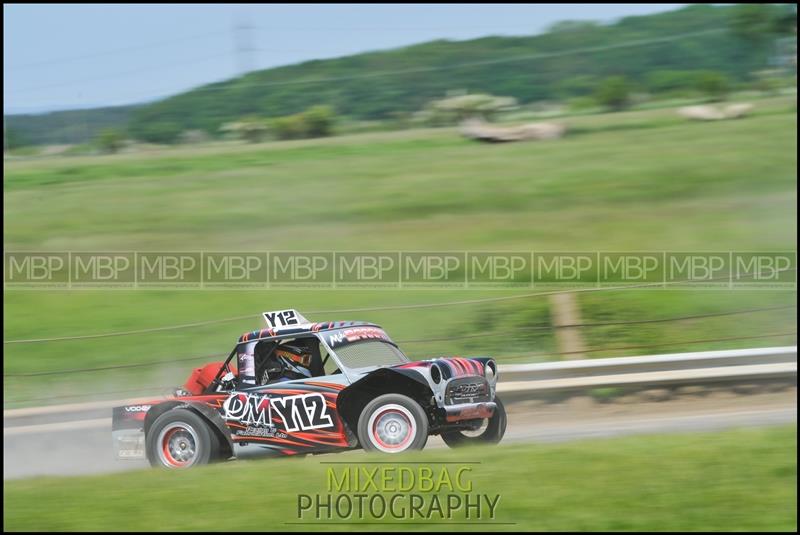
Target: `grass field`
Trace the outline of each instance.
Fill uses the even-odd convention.
[[[432,530],[637,531],[796,531],[797,468],[796,426],[766,429],[584,441],[565,445],[522,445],[454,451],[430,451],[393,458],[399,462],[412,461],[420,465],[391,464],[383,466],[427,466],[440,475],[442,459],[456,464],[446,465],[455,486],[458,467],[470,467],[460,478],[464,492],[450,492],[446,484],[440,488],[440,498],[448,494],[500,496],[494,520],[484,511],[481,522],[452,525],[466,520],[462,508],[445,521],[434,515],[432,523],[367,524],[374,529]],[[320,525],[290,523],[316,521],[312,513],[298,514],[298,494],[328,494],[327,471],[334,468],[339,479],[346,465],[320,464],[331,460],[348,461],[357,469],[375,468],[362,462],[387,459],[358,454],[281,460],[241,461],[178,473],[145,471],[93,477],[43,478],[4,482],[4,530],[72,530],[107,531],[223,529],[227,531],[262,530],[304,530],[351,531],[355,527],[342,521],[376,522],[373,516],[326,520]],[[377,483],[386,499],[391,498],[393,483]],[[411,491],[431,498],[419,485]],[[365,494],[377,494],[371,486]]]
[[[554,142],[483,145],[462,140],[450,129],[421,130],[247,146],[172,150],[152,154],[59,158],[4,163],[4,237],[6,250],[73,251],[310,250],[637,251],[767,251],[796,249],[797,122],[794,99],[759,100],[755,116],[735,121],[687,124],[667,109],[567,118],[573,134]],[[251,314],[254,319],[147,335],[42,344],[5,344],[4,374],[152,362],[229,352],[238,333],[258,327],[257,312],[286,306],[311,311],[469,299],[518,293],[510,290],[335,290],[315,291],[5,290],[4,340],[132,330]],[[558,349],[552,331],[525,329],[551,322],[548,300],[540,298],[479,305],[341,315],[381,323],[399,341],[440,338],[447,340],[403,344],[413,358],[443,354],[491,354],[503,359],[549,360]],[[604,356],[794,343],[796,335],[699,343],[691,341],[794,332],[796,309],[790,308],[744,316],[586,330],[585,338],[594,356]],[[661,290],[616,291],[578,296],[584,322],[669,317],[796,304],[794,290]],[[191,363],[174,363],[163,367],[27,378],[4,377],[5,403],[41,399],[44,385],[52,397],[170,384],[183,379]],[[465,339],[459,337],[484,331],[514,333]],[[658,348],[625,350],[621,347],[660,344]]]
[[[780,101],[763,111],[780,111],[738,121],[689,124],[669,117],[671,110],[573,118],[573,128],[586,130],[559,142],[480,145],[460,138],[447,129],[267,144],[210,151],[183,150],[158,154],[55,159],[5,163],[4,237],[7,249],[84,250],[237,249],[276,250],[365,248],[369,250],[467,248],[566,250],[627,250],[644,246],[642,237],[664,249],[740,248],[750,243],[763,249],[791,246],[795,233],[792,217],[796,176],[796,113],[787,111],[788,101]]]

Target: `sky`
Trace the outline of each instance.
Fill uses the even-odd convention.
[[[438,39],[464,40],[490,35],[528,35],[540,33],[555,22],[565,20],[591,20],[610,22],[625,16],[647,14],[676,9],[686,4],[535,4],[413,4],[329,5],[295,4],[246,5],[234,4],[87,5],[4,4],[4,113],[26,113],[140,103],[171,95],[197,86],[234,77],[245,71],[397,47]]]

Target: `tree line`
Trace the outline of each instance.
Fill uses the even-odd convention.
[[[555,24],[541,35],[517,37],[488,37],[463,41],[440,40],[396,49],[303,63],[253,72],[238,78],[198,88],[160,101],[116,111],[117,123],[105,124],[90,132],[93,138],[102,129],[116,128],[126,137],[153,143],[177,143],[186,132],[201,132],[213,138],[250,130],[245,136],[286,139],[330,134],[334,115],[344,121],[390,121],[425,109],[455,89],[474,94],[502,95],[523,104],[544,101],[570,102],[576,106],[596,102],[610,109],[623,109],[638,92],[663,97],[699,94],[719,100],[734,88],[763,86],[767,77],[754,74],[764,71],[774,58],[776,37],[796,34],[796,8],[763,3],[722,6],[695,5],[660,14],[624,18],[612,24],[567,21]],[[7,116],[7,127],[30,143],[51,142],[59,126],[53,113],[50,121],[28,116]],[[84,141],[87,129],[62,125],[62,143]],[[314,130],[315,113],[327,124],[320,132]],[[90,111],[102,116],[103,109]]]

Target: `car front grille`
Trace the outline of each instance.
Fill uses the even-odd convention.
[[[465,403],[489,402],[491,395],[489,385],[485,378],[472,376],[454,379],[448,384],[445,393],[445,404],[450,405]]]

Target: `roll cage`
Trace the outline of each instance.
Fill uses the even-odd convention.
[[[336,371],[332,374],[342,373],[346,378],[348,383],[352,383],[361,378],[368,369],[360,368],[356,371],[345,364],[336,354],[336,350],[332,348],[325,338],[320,332],[289,332],[272,336],[264,336],[237,342],[215,375],[207,390],[207,394],[215,392],[222,383],[223,376],[232,371],[230,363],[244,345],[254,342],[280,342],[286,340],[313,339],[320,343],[327,353],[325,357],[319,356],[321,362],[318,369],[324,370],[329,359],[333,360],[336,366]],[[381,340],[388,343],[399,349],[395,343],[388,339]],[[328,375],[323,373],[313,377],[320,377]],[[376,365],[370,369],[380,367]],[[253,388],[251,385],[245,388]],[[377,328],[379,326],[370,326]]]

